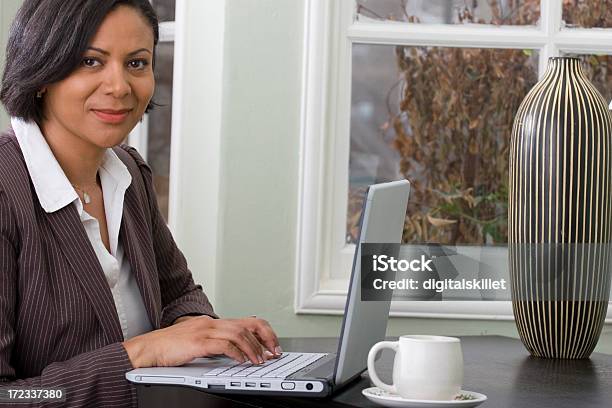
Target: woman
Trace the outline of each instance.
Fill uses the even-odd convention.
[[[242,362],[249,360],[256,364],[281,353],[276,335],[267,322],[253,317],[242,319],[218,319],[200,286],[194,284],[182,253],[178,250],[156,204],[150,169],[134,149],[120,144],[150,107],[154,86],[153,64],[159,24],[148,0],[25,0],[11,28],[0,98],[11,117],[12,130],[0,136],[0,381],[12,388],[44,387],[64,390],[67,406],[135,406],[135,390],[124,378],[125,371],[140,367],[180,365],[196,357],[224,354]]]

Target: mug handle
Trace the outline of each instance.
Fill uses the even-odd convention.
[[[392,393],[397,394],[397,390],[395,385],[393,384],[390,385],[382,382],[376,373],[375,368],[375,359],[378,352],[384,348],[388,348],[393,350],[397,353],[399,342],[383,341],[377,343],[373,346],[369,352],[368,357],[367,366],[370,377],[372,381],[376,386],[385,391]]]

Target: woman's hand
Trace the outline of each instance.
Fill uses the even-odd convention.
[[[176,366],[184,364],[195,358],[223,354],[240,362],[249,360],[255,364],[259,364],[272,357],[277,357],[282,353],[276,335],[266,320],[253,317],[241,319],[213,319],[207,316],[187,316],[176,320],[172,326],[154,331],[129,339],[123,343],[132,364],[136,368],[158,366]]]
[[[266,320],[258,318],[255,316],[251,316],[247,318],[237,319],[223,319],[234,322],[251,331],[259,341],[266,349],[269,353],[276,357],[280,356],[282,352],[277,336],[271,326]],[[204,317],[202,316],[183,316],[176,319],[173,324],[176,324],[193,318]],[[264,351],[264,356],[268,355]]]

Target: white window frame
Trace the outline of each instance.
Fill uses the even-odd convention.
[[[412,24],[402,22],[358,21],[354,19],[356,9],[354,0],[305,0],[305,12],[300,155],[299,169],[295,296],[294,309],[297,314],[327,314],[338,315],[343,313],[348,285],[348,279],[331,279],[333,270],[350,271],[355,246],[344,243],[349,175],[348,168],[350,141],[351,71],[351,48],[354,43],[427,46],[536,49],[539,53],[539,75],[543,74],[548,58],[563,52],[612,54],[612,29],[568,29],[561,26],[562,5],[560,0],[541,0],[541,21],[538,27],[499,27],[488,25],[466,25]],[[392,302],[390,316],[406,316],[463,319],[514,320],[510,301],[413,302]],[[612,307],[608,307],[606,323],[612,323]]]
[[[206,294],[214,305],[216,297],[216,279],[218,267],[218,253],[221,212],[220,201],[221,192],[220,177],[224,45],[226,0],[205,1],[193,0],[176,0],[175,21],[162,22],[159,26],[160,34],[159,43],[174,42],[174,52],[171,141],[169,187],[168,225],[176,241],[188,260],[195,282],[206,282]],[[130,134],[129,143],[135,145],[146,159],[148,136],[148,114],[144,119]],[[202,24],[202,16],[206,16],[207,24]]]
[[[127,144],[136,148],[146,162],[148,159],[149,119],[149,115],[145,114],[141,122],[138,123],[130,133],[128,137]],[[175,42],[175,21],[168,21],[159,23],[159,39],[158,43],[171,43]],[[171,188],[169,191],[168,204],[169,208],[176,208],[176,203],[172,201],[176,199],[176,195],[172,193]],[[172,173],[177,174],[171,170],[170,173],[170,185],[172,185]],[[169,219],[169,226],[172,230],[172,219]],[[175,143],[171,134],[171,146]],[[170,163],[171,167],[173,162],[171,158]]]
[[[218,252],[221,230],[222,211],[221,200],[221,151],[225,33],[225,27],[227,0],[204,1],[196,0],[176,0],[173,87],[170,174],[169,226],[177,243],[189,261],[191,271],[196,282],[205,282],[207,297],[215,304],[219,261]],[[206,24],[201,23],[205,16]]]

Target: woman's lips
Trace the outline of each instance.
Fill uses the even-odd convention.
[[[128,109],[124,110],[109,110],[101,109],[103,110],[92,109],[93,113],[102,121],[106,123],[115,124],[121,123],[126,119],[128,115],[131,110]]]

